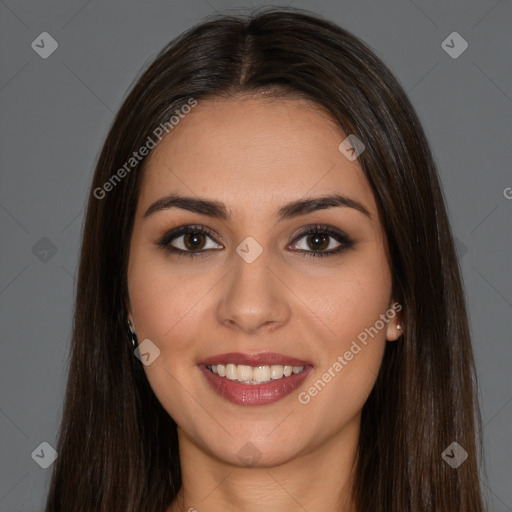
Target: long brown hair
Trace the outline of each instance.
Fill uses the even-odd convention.
[[[98,160],[88,204],[81,252],[67,393],[46,512],[93,511],[164,511],[182,485],[175,423],[154,396],[126,333],[127,275],[128,250],[144,160],[129,168],[125,164],[161,123],[165,123],[190,100],[267,92],[308,98],[329,111],[346,134],[355,134],[367,147],[358,159],[372,188],[389,245],[394,298],[403,305],[403,335],[399,342],[388,343],[377,382],[364,406],[354,485],[357,512],[482,512],[484,508],[479,478],[481,433],[472,350],[460,271],[435,164],[421,124],[403,89],[385,65],[358,38],[334,24],[302,10],[269,9],[252,16],[216,16],[185,32],[163,49],[133,87],[116,116]],[[457,442],[469,456],[456,470],[444,461],[441,453],[453,442]],[[113,174],[125,165],[122,179],[112,181]]]

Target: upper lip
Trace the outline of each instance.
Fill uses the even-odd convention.
[[[271,352],[257,353],[242,353],[232,352],[212,356],[202,360],[199,364],[211,365],[224,364],[232,364],[252,366],[275,365],[282,365],[303,366],[312,365],[311,362],[293,357]]]

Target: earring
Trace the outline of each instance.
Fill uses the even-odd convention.
[[[136,335],[133,329],[131,322],[128,319],[128,326],[129,336],[130,336],[133,347],[136,347],[138,344],[138,340]]]
[[[397,324],[397,328],[400,332],[402,335],[402,328],[400,324]]]

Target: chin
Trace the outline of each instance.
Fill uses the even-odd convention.
[[[250,435],[242,440],[236,439],[226,447],[215,447],[212,451],[213,456],[227,464],[239,467],[262,468],[269,468],[278,466],[292,461],[300,456],[303,451],[298,449],[301,444],[296,441],[290,442],[285,444],[279,440],[275,440],[271,442],[267,439],[254,439],[250,440]]]

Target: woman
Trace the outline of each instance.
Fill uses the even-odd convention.
[[[47,511],[299,510],[452,512],[484,510],[479,481],[479,425],[470,337],[458,264],[435,165],[420,123],[402,88],[381,61],[357,38],[334,24],[302,11],[272,9],[251,18],[219,16],[191,29],[165,47],[133,87],[113,123],[98,162],[91,189],[81,254],[69,382]]]

